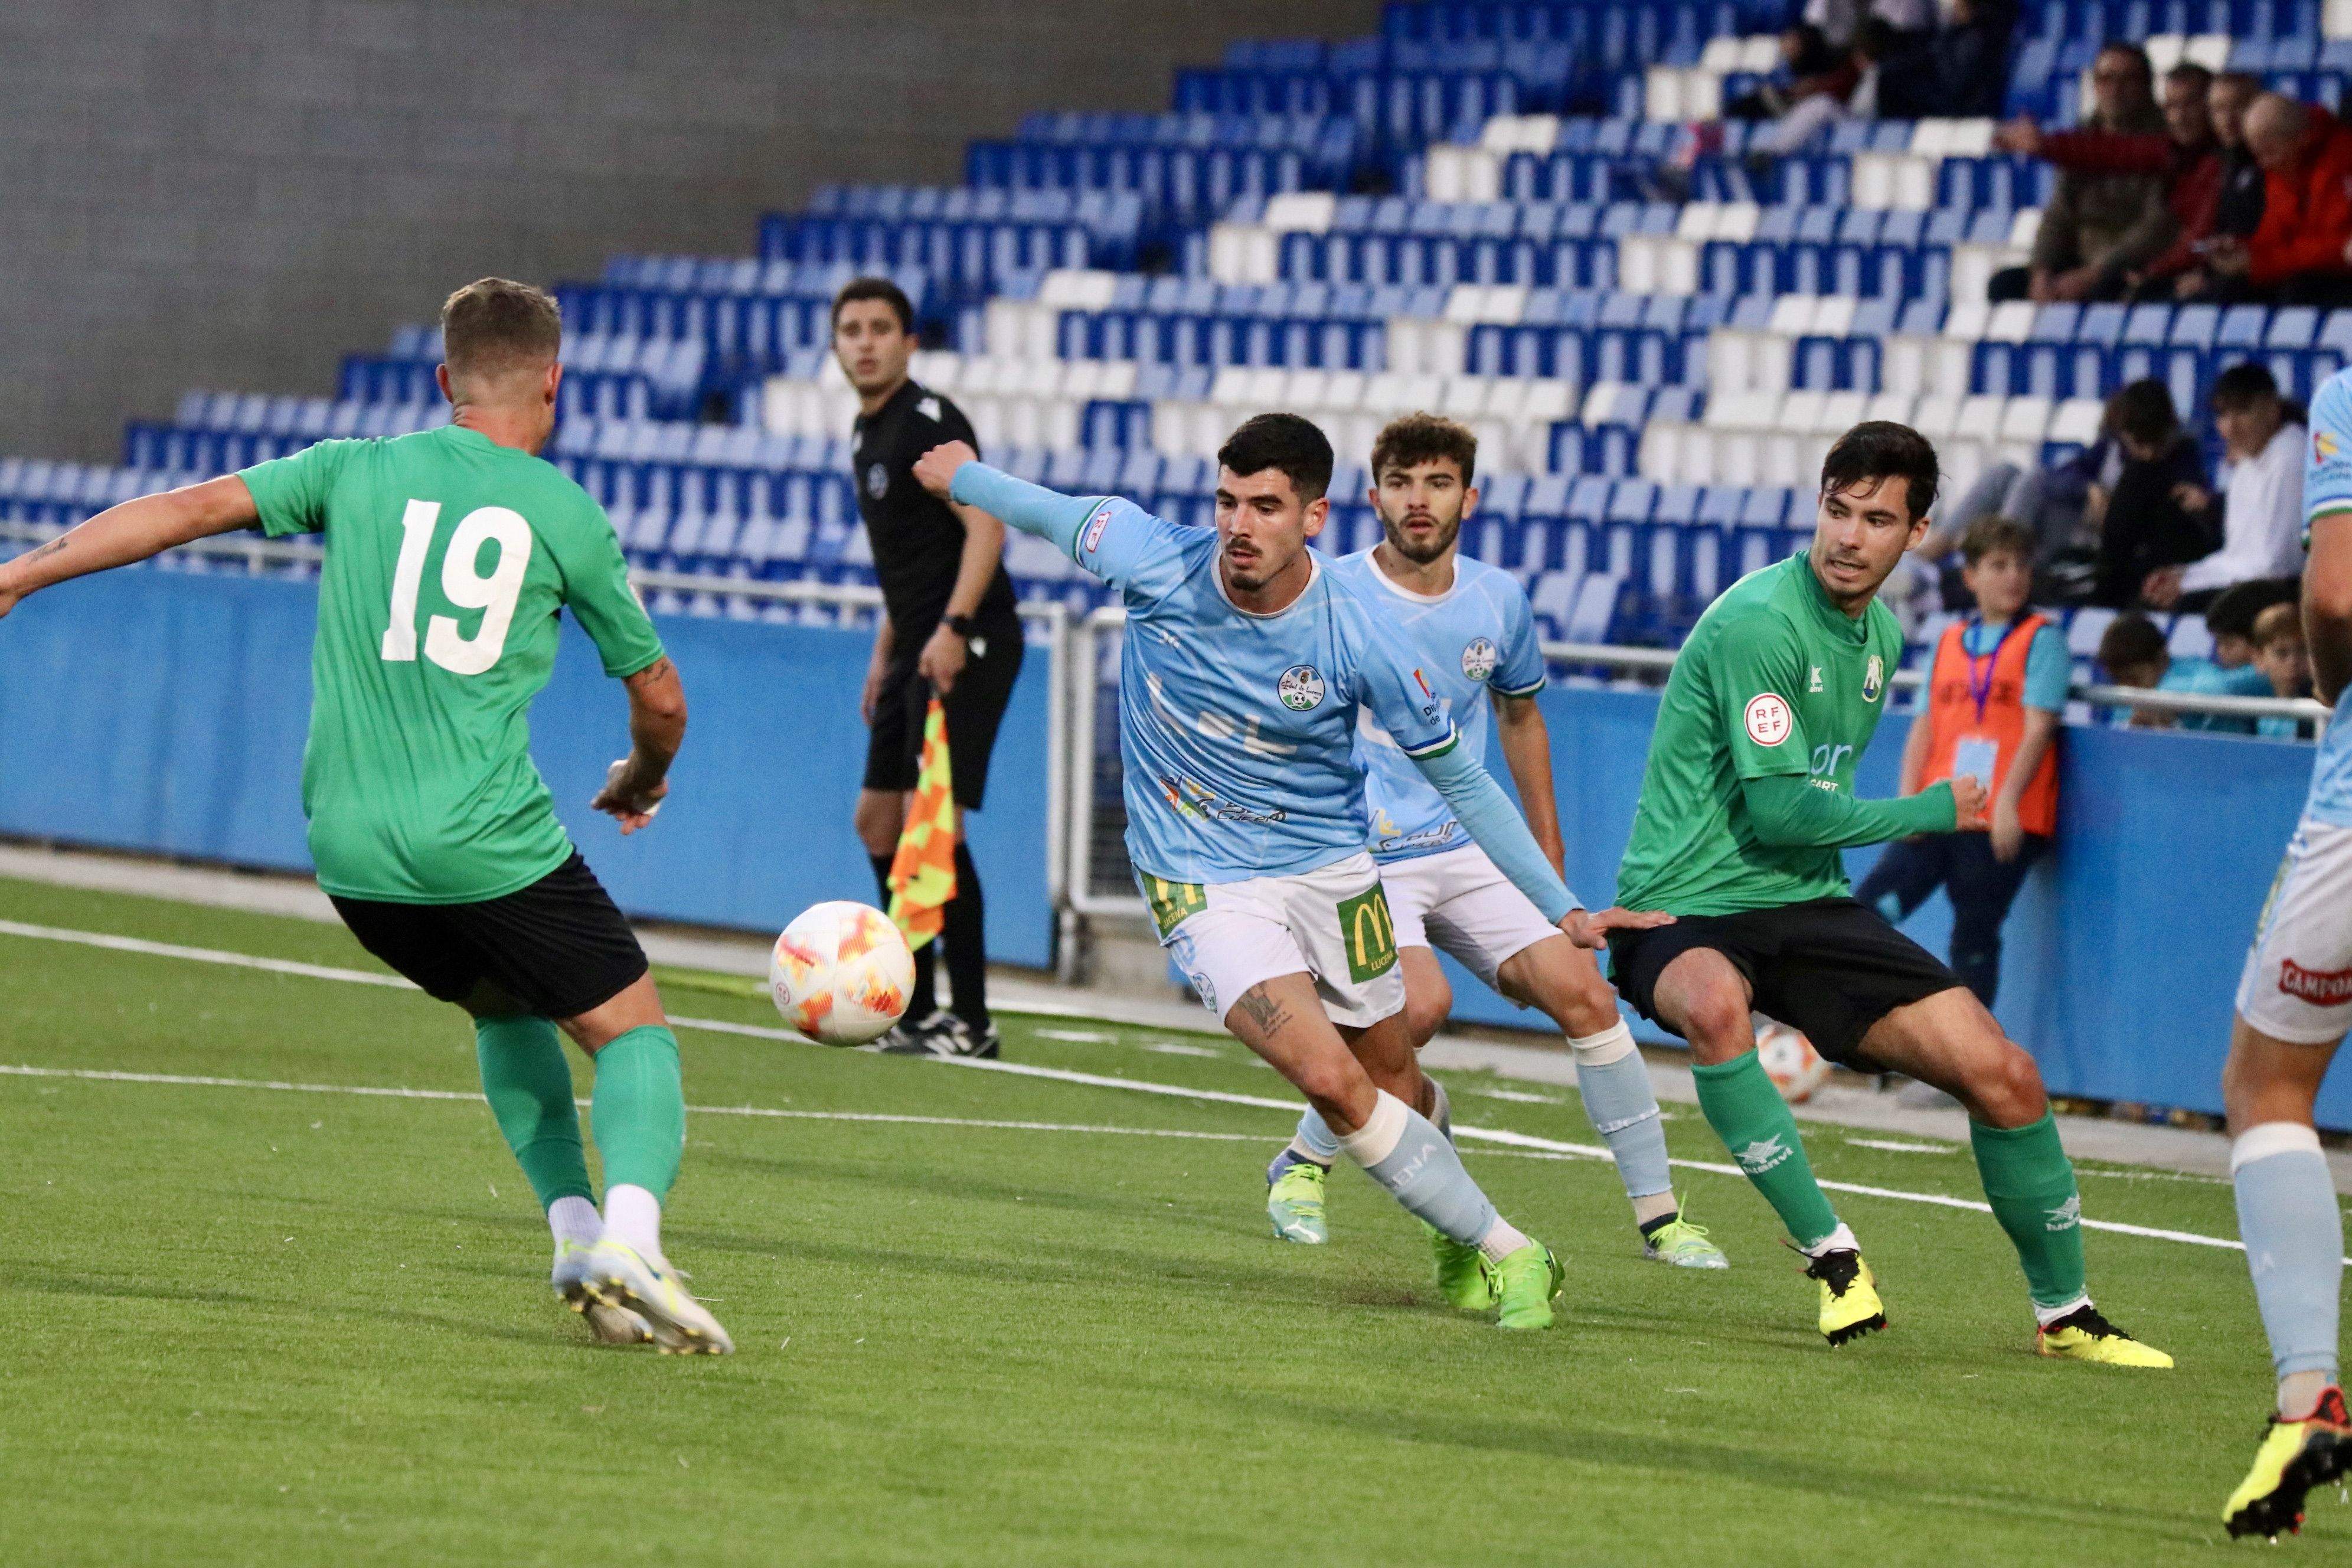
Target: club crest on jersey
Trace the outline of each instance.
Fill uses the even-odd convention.
[[[1284,706],[1295,711],[1307,711],[1319,705],[1326,693],[1325,682],[1318,670],[1310,665],[1298,665],[1285,670],[1277,680],[1277,697]]]
[[[1882,658],[1873,653],[1867,662],[1862,690],[1863,699],[1866,702],[1875,702],[1882,692],[1884,685],[1884,670]]]
[[[878,500],[886,495],[888,488],[888,475],[887,468],[883,463],[876,462],[868,468],[866,477],[866,488],[870,498]]]
[[[1498,663],[1498,654],[1495,646],[1489,639],[1479,637],[1469,643],[1464,649],[1461,662],[1464,675],[1474,682],[1485,682],[1492,676]]]

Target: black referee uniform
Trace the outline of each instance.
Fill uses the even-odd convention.
[[[961,566],[966,530],[950,507],[924,489],[911,473],[915,461],[932,447],[956,439],[979,446],[969,421],[951,402],[909,379],[877,410],[856,419],[851,456],[857,498],[893,632],[890,659],[873,718],[863,787],[877,791],[909,791],[916,786],[931,687],[916,670],[920,653],[943,619]],[[966,636],[969,658],[950,691],[941,697],[956,802],[967,811],[982,805],[993,742],[1024,657],[1023,633],[1011,582],[1000,561],[977,608],[956,627]],[[966,843],[956,848],[957,897],[945,909],[941,939],[957,1017],[978,1044],[988,1036],[984,910],[981,885]],[[937,1013],[932,944],[917,954],[917,983],[905,1017],[912,1027]],[[877,880],[887,902],[888,858],[876,857]]]

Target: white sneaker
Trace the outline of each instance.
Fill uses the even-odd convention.
[[[732,1340],[712,1314],[687,1291],[675,1269],[654,1266],[627,1246],[607,1238],[589,1250],[583,1265],[581,1286],[603,1305],[630,1311],[644,1322],[656,1344],[666,1354],[726,1354],[733,1352]]]
[[[599,1343],[631,1346],[653,1342],[654,1336],[646,1320],[628,1308],[604,1304],[586,1283],[587,1264],[593,1247],[575,1241],[559,1242],[550,1284],[561,1300],[585,1319]]]

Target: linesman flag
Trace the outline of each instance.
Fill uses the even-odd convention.
[[[925,721],[919,776],[910,810],[887,877],[891,893],[889,918],[903,931],[910,949],[919,950],[942,931],[944,906],[956,897],[955,853],[957,824],[943,707],[935,696],[929,701]]]

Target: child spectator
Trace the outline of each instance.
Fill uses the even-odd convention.
[[[2192,563],[2163,566],[2151,572],[2140,590],[2147,604],[2161,608],[2200,608],[2224,589],[2243,583],[2279,577],[2300,577],[2303,566],[2303,483],[2306,432],[2300,410],[2285,404],[2270,372],[2259,363],[2244,361],[2218,375],[2210,400],[2227,455],[2218,550],[2194,557],[2175,557]],[[2213,513],[2210,493],[2181,498],[2189,510],[2208,516]]]
[[[2056,734],[2068,696],[2070,663],[2063,637],[2054,624],[2027,609],[2036,543],[2032,531],[2014,520],[1993,516],[1975,523],[1963,541],[1964,576],[1978,609],[1965,623],[1948,628],[1935,653],[1923,701],[1904,748],[1901,793],[1906,795],[1962,773],[1982,780],[1990,792],[1990,831],[1929,835],[1891,843],[1854,894],[1894,922],[1908,917],[1939,885],[1947,889],[1954,912],[1949,961],[1954,971],[1988,1006],[1998,990],[2001,925],[2026,873],[2051,845],[2057,823]]]
[[[2206,611],[2205,619],[2213,641],[2212,661],[2225,668],[2240,668],[2253,664],[2256,654],[2255,629],[2258,616],[2274,606],[2297,605],[2299,585],[2292,579],[2267,579],[2241,584],[2220,594]]]
[[[2267,679],[2271,694],[2283,699],[2309,698],[2312,694],[2311,672],[2298,604],[2280,603],[2264,609],[2255,619],[2252,640],[2256,650],[2252,663]],[[2313,732],[2312,721],[2289,716],[2266,716],[2257,721],[2257,732],[2266,737],[2281,739],[2309,738]]]
[[[2268,697],[2273,694],[2270,681],[2261,669],[2250,667],[2229,670],[2209,659],[2172,658],[2165,635],[2147,616],[2134,610],[2118,616],[2102,637],[2097,658],[2113,684],[2121,687],[2202,695]],[[2136,728],[2170,728],[2252,733],[2256,723],[2251,719],[2206,714],[2175,714],[2153,709],[2134,709],[2129,725]]]

